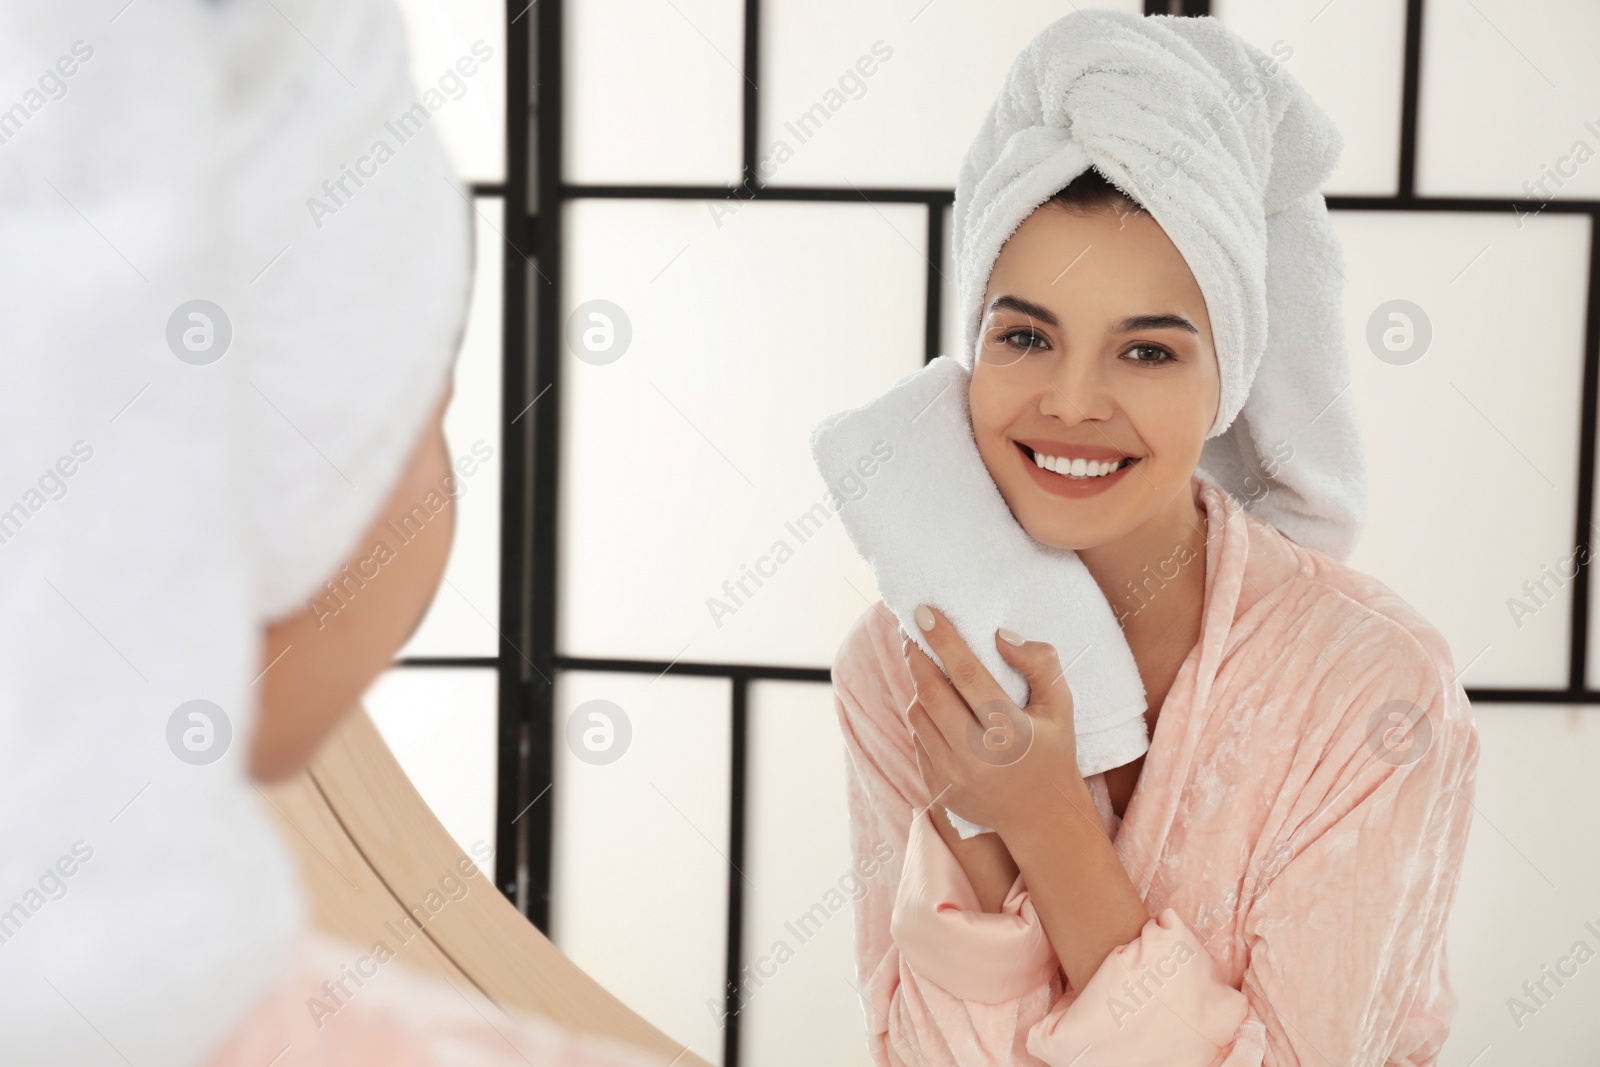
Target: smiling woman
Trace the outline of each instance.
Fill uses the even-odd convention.
[[[934,661],[880,602],[863,613],[835,657],[833,680],[851,768],[852,841],[905,845],[898,883],[873,884],[857,906],[859,981],[870,993],[869,1042],[878,1063],[1108,1065],[1434,1064],[1456,1002],[1444,972],[1444,935],[1470,822],[1479,741],[1444,638],[1384,585],[1338,562],[1359,525],[1362,464],[1345,395],[1337,253],[1317,187],[1337,157],[1337,131],[1282,72],[1230,127],[1220,100],[1218,134],[1156,188],[1137,185],[1142,158],[1224,85],[1260,67],[1260,56],[1210,19],[1158,19],[1084,10],[1055,22],[1022,54],[964,163],[956,199],[956,253],[968,327],[971,429],[984,465],[1014,518],[1037,543],[1075,552],[1115,612],[1147,696],[1148,752],[1102,773],[1081,773],[1073,696],[1056,647],[1009,629],[965,635],[933,604],[913,615]],[[981,639],[1028,680],[1027,706],[1015,707],[973,648]],[[1247,509],[1230,487],[1272,486]],[[1290,425],[1297,437],[1286,461],[1273,436]],[[992,736],[1027,738],[997,760]],[[951,818],[982,825],[963,838]]]

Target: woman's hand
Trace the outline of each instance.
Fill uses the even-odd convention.
[[[1076,806],[1087,793],[1077,765],[1072,697],[1055,649],[1045,642],[1010,643],[998,633],[995,642],[1003,658],[1022,673],[1029,684],[1029,706],[1019,710],[943,615],[923,605],[916,610],[926,639],[946,666],[949,677],[909,638],[903,644],[918,696],[909,710],[919,767],[933,802],[1004,835],[1026,828],[1039,816],[1059,810],[1063,798]]]

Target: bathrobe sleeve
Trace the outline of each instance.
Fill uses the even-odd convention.
[[[872,617],[887,610],[877,605],[858,622],[841,646],[833,667],[835,702],[848,756],[848,797],[853,855],[862,870],[889,856],[855,904],[858,980],[871,1056],[880,1067],[971,1067],[1033,1062],[1023,1049],[1029,1026],[1043,1019],[1062,984],[1056,959],[1018,877],[998,914],[981,914],[969,883],[935,830],[924,807],[927,799],[903,711],[914,693],[899,648],[898,622]],[[902,930],[898,921],[922,908],[941,908],[940,927],[918,923]],[[911,962],[914,957],[926,961],[927,970]]]
[[[1333,1063],[1380,1067],[1429,1067],[1436,1062],[1455,1002],[1445,975],[1444,926],[1458,879],[1471,813],[1478,745],[1462,690],[1391,631],[1362,657],[1341,662],[1336,684],[1308,688],[1302,699],[1326,706],[1299,740],[1281,829],[1290,857],[1238,912],[1243,970],[1232,982],[1212,953],[1225,938],[1202,939],[1171,907],[1160,910],[1133,941],[1113,951],[1079,994],[1040,979],[1047,944],[1018,878],[1000,914],[982,914],[963,871],[935,832],[928,813],[908,814],[921,782],[907,736],[902,762],[883,763],[900,743],[879,735],[898,697],[887,662],[874,677],[862,653],[875,645],[863,635],[836,662],[835,686],[852,762],[852,810],[855,835],[906,833],[907,846],[897,888],[878,887],[858,904],[858,960],[877,1062],[976,1063],[1021,1062],[1080,1067],[1281,1067]],[[1390,751],[1371,727],[1373,709],[1399,701],[1424,709],[1426,724],[1412,730],[1422,754]],[[1051,1004],[1039,1014],[1037,997],[1047,995]]]

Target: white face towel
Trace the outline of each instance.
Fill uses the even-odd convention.
[[[1073,699],[1079,769],[1086,776],[1130,762],[1146,752],[1145,693],[1132,654],[1106,598],[1075,553],[1038,542],[1016,521],[982,459],[972,433],[969,408],[970,375],[957,360],[944,355],[895,383],[886,393],[863,406],[829,416],[814,428],[810,444],[818,469],[841,503],[835,508],[856,549],[871,564],[880,594],[905,631],[942,668],[912,613],[920,603],[939,609],[1018,708],[1028,704],[1027,681],[995,648],[995,630],[1005,625],[1030,640],[1050,642],[1059,655]],[[963,838],[988,830],[951,812],[949,816]]]
[[[404,145],[385,128],[414,105],[401,22],[389,0],[230,0],[228,4],[56,2],[0,5],[0,61],[26,117],[0,127],[0,277],[8,301],[0,330],[0,800],[0,1059],[7,1065],[196,1063],[282,970],[306,915],[293,863],[245,769],[257,719],[262,625],[307,604],[387,498],[449,376],[470,280],[469,219],[425,110]],[[342,180],[337,213],[317,226],[306,203]],[[359,162],[384,137],[396,151],[379,168]],[[364,187],[344,176],[346,166],[364,171]]]
[[[1006,240],[1036,207],[1091,166],[1149,211],[1182,255],[1205,296],[1219,362],[1221,397],[1200,466],[1247,507],[1301,544],[1344,560],[1353,546],[1365,511],[1366,481],[1343,333],[1341,250],[1319,190],[1343,149],[1338,130],[1282,65],[1212,17],[1147,16],[1085,8],[1049,24],[1018,56],[961,164],[952,212],[963,362],[971,369],[983,317],[982,300],[993,265]]]

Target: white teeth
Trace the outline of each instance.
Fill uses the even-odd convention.
[[[1048,456],[1035,452],[1032,453],[1033,461],[1040,467],[1068,477],[1082,478],[1103,477],[1118,470],[1122,464],[1122,460],[1112,460],[1098,461],[1081,458],[1068,459],[1063,457]]]

